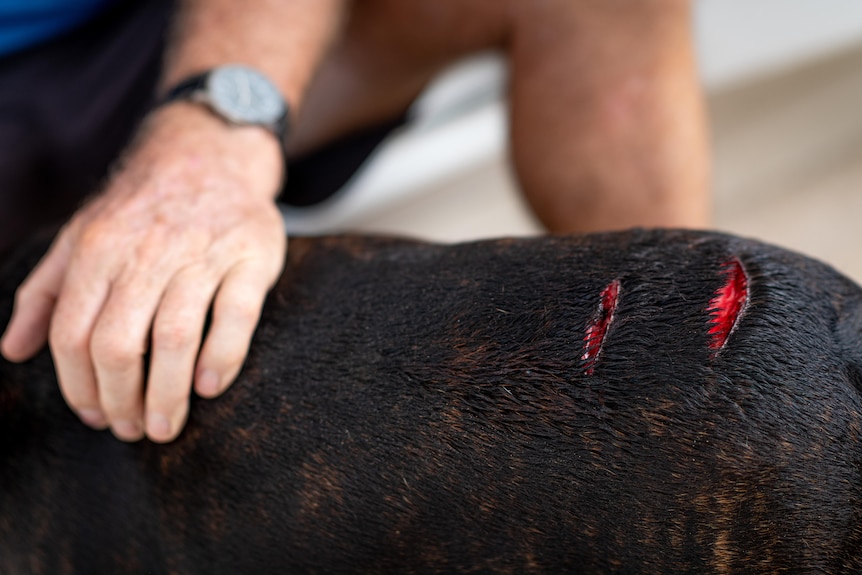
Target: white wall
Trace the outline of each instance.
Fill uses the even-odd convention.
[[[738,83],[757,75],[783,69],[827,55],[850,45],[862,43],[862,0],[697,0],[695,21],[697,43],[703,80],[709,88],[718,88]]]

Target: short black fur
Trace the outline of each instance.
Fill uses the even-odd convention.
[[[225,397],[194,402],[188,427],[173,445],[126,444],[84,427],[62,402],[48,352],[20,366],[0,360],[0,573],[454,573],[862,573],[862,469],[860,465],[862,342],[862,290],[822,263],[760,243],[711,233],[639,230],[613,234],[472,243],[447,247],[395,240],[352,237],[292,240],[287,270],[269,299],[246,368]],[[709,303],[724,280],[722,265],[737,256],[748,274],[750,301],[724,349],[715,356],[709,351]],[[619,303],[592,376],[585,373],[582,357],[585,332],[603,287],[620,280]],[[38,247],[9,262],[0,277],[0,325],[9,318],[14,289],[38,255]]]

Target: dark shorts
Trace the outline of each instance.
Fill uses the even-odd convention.
[[[173,4],[173,0],[152,0],[145,2],[121,2],[92,21],[70,33],[42,45],[0,59],[0,253],[39,227],[55,225],[66,219],[87,196],[97,190],[112,162],[130,139],[138,123],[152,105]],[[382,139],[404,119],[398,119],[356,134],[292,162],[280,201],[297,206],[317,204],[339,190]]]

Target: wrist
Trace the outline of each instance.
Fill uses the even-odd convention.
[[[241,181],[249,194],[274,199],[280,190],[285,176],[285,163],[282,148],[275,134],[260,125],[234,125],[217,116],[205,107],[195,102],[175,101],[161,106],[150,113],[139,131],[137,138],[127,156],[157,164],[165,162],[178,163],[185,169],[193,171],[213,171],[213,176],[226,171],[234,178]]]

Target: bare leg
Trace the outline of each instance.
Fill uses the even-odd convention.
[[[708,162],[705,122],[690,42],[688,0],[546,0],[534,2],[491,0],[364,0],[355,3],[342,39],[333,49],[313,82],[298,124],[293,150],[305,151],[349,131],[390,118],[404,110],[436,72],[452,61],[471,52],[492,47],[504,49],[512,65],[511,83],[513,160],[526,197],[550,231],[586,231],[627,227],[635,225],[705,226],[709,223]]]
[[[691,46],[689,5],[687,0],[550,0],[518,3],[514,39],[510,52],[513,69],[512,100],[512,133],[514,160],[525,193],[540,218],[553,231],[587,231],[629,227],[634,225],[703,227],[709,224],[709,161],[704,112]]]

